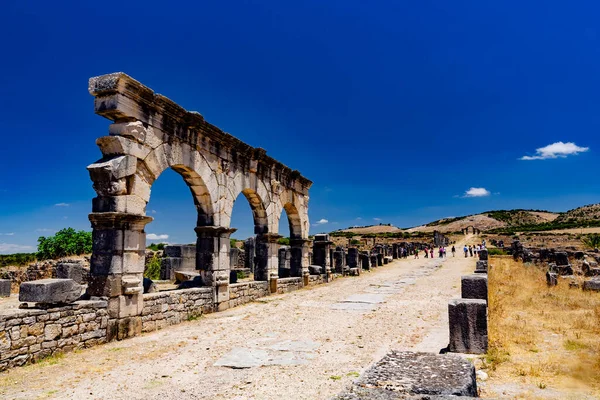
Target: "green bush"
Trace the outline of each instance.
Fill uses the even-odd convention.
[[[154,251],[164,250],[164,247],[168,244],[162,243],[151,243],[147,248]]]
[[[581,239],[582,242],[586,247],[594,249],[595,248],[599,248],[600,246],[600,234],[594,233],[595,234],[590,234],[586,236]]]
[[[352,245],[360,245],[361,243],[361,241],[356,239],[352,239],[350,243]]]
[[[81,231],[76,231],[72,228],[66,228],[57,232],[54,236],[38,238],[38,247],[37,258],[41,260],[54,259],[68,256],[86,254],[91,253],[92,249],[92,236],[91,232]]]
[[[36,253],[15,253],[17,254],[0,255],[0,267],[11,266],[19,266],[34,262],[36,261]]]
[[[488,249],[488,254],[491,255],[507,255],[507,253],[505,250],[498,248],[492,248]]]
[[[146,267],[144,273],[144,277],[148,278],[152,280],[156,280],[160,279],[161,263],[161,259],[157,256],[156,252],[146,265]]]
[[[289,245],[290,243],[290,239],[287,237],[283,237],[278,239],[277,243],[281,245]]]

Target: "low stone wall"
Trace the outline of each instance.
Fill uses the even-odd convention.
[[[69,305],[47,309],[13,309],[3,310],[0,314],[0,371],[17,366],[36,361],[56,353],[65,352],[92,346],[107,342],[107,328],[109,324],[106,301],[79,301]]]
[[[203,287],[199,288],[195,288],[144,294],[144,300],[142,312],[142,331],[147,332],[161,329],[170,325],[174,325],[198,316],[204,313],[209,313],[213,311],[213,289],[209,287]]]
[[[326,275],[324,274],[320,274],[322,275],[310,275],[309,278],[309,286],[317,285],[325,283],[326,279],[325,280]]]
[[[303,288],[303,281],[302,277],[292,277],[290,278],[279,278],[277,284],[277,294],[281,294],[297,290]]]
[[[270,293],[269,282],[265,281],[253,281],[249,282],[243,282],[229,285],[229,308],[247,303],[261,297],[268,296]]]

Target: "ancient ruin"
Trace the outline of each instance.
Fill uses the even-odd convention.
[[[236,230],[230,224],[233,205],[241,193],[250,204],[253,214],[256,237],[256,279],[262,281],[278,279],[278,233],[279,221],[285,209],[290,227],[290,276],[297,277],[308,275],[308,190],[313,182],[267,155],[265,150],[251,147],[209,123],[198,112],[189,112],[123,73],[115,73],[90,79],[89,91],[95,98],[95,113],[113,121],[108,134],[96,141],[104,157],[87,167],[97,196],[93,201],[92,212],[89,217],[93,228],[93,249],[89,295],[108,297],[110,316],[134,327],[142,325],[133,321],[140,318],[143,307],[143,292],[144,252],[146,244],[144,227],[153,220],[146,213],[146,206],[150,198],[151,185],[168,167],[180,174],[190,189],[191,197],[198,211],[197,223],[196,264],[203,286],[213,288],[215,310],[228,308],[230,296],[230,234]],[[136,327],[133,333],[140,333]]]

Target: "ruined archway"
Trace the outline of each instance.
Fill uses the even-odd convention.
[[[196,268],[200,270],[203,285],[214,287],[215,308],[227,307],[228,302],[230,233],[235,230],[230,226],[233,203],[241,192],[250,203],[255,221],[255,232],[266,247],[266,262],[263,280],[278,274],[276,249],[278,214],[287,202],[294,205],[298,239],[306,239],[308,235],[308,191],[312,182],[267,155],[265,150],[251,147],[207,122],[199,113],[187,111],[165,97],[155,93],[122,72],[90,79],[89,90],[95,98],[95,112],[114,122],[109,128],[109,135],[98,139],[103,158],[88,167],[97,194],[90,217],[94,237],[89,294],[109,297],[110,318],[140,317],[142,302],[142,276],[144,267],[145,225],[153,219],[145,214],[152,184],[165,169],[171,168],[181,175],[190,189],[198,212],[196,231]]]

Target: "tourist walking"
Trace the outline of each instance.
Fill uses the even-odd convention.
[[[418,248],[415,248],[414,255],[415,253],[414,259],[418,259],[419,257],[419,252]]]
[[[451,249],[451,251],[453,255],[454,258],[455,256],[455,254],[456,250],[454,244]]]
[[[468,256],[468,249],[467,245],[465,245],[463,251],[464,249],[464,255],[466,259]]]
[[[434,251],[433,246],[430,250],[430,255],[433,260],[434,257]]]
[[[470,244],[468,248],[469,250],[470,256],[473,257],[473,248]]]

